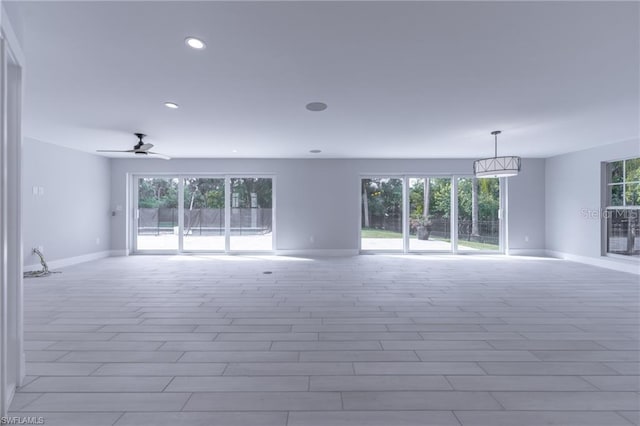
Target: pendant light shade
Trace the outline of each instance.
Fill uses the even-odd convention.
[[[490,158],[481,159],[474,161],[473,167],[474,169],[474,176],[478,178],[488,178],[505,177],[518,175],[521,169],[521,158],[516,156],[497,156],[497,137],[502,131],[497,130],[490,133],[494,135],[495,145],[495,156]]]

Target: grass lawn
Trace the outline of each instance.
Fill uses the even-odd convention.
[[[362,238],[402,238],[402,233],[397,232],[378,229],[367,228],[363,228],[361,231]]]
[[[369,228],[363,228],[361,231],[362,238],[389,238],[402,239],[402,234],[398,232]],[[496,251],[500,248],[496,245],[464,240],[458,240],[458,248],[463,250],[466,248],[491,251]],[[431,237],[430,240],[450,242],[450,239],[440,239]],[[417,238],[416,235],[410,235],[411,240]]]
[[[458,240],[458,249],[471,248],[480,250],[495,251],[499,250],[499,246],[497,245],[490,244],[471,241],[462,240]]]

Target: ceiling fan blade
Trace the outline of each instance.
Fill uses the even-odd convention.
[[[123,153],[127,153],[134,152],[134,150],[96,150],[96,152],[112,152]]]
[[[147,153],[154,156],[162,159],[169,160],[172,158],[166,155],[149,151],[147,151]]]
[[[144,143],[138,148],[136,149],[139,151],[147,151],[151,149],[154,145],[149,143]]]

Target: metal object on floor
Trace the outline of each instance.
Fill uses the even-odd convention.
[[[36,254],[40,258],[40,262],[42,266],[42,270],[30,271],[26,271],[22,274],[24,278],[32,278],[43,277],[48,276],[54,273],[61,273],[59,272],[50,271],[42,253],[36,248],[32,249],[32,254]]]

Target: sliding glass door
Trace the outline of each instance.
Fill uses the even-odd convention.
[[[137,194],[136,211],[136,239],[135,246],[137,250],[170,251],[178,250],[179,240],[178,211],[179,179],[170,177],[136,178],[135,189]]]
[[[383,177],[381,178],[365,178],[361,180],[361,250],[368,251],[404,251],[403,228],[403,185],[404,179],[400,178]]]
[[[272,220],[272,178],[230,178],[231,201],[230,216],[230,250],[235,251],[264,251],[273,249]]]
[[[459,252],[492,251],[500,251],[501,222],[500,217],[501,204],[500,199],[500,180],[496,178],[485,178],[481,179],[471,178],[458,178],[458,237],[457,246]]]
[[[503,252],[503,223],[501,213],[504,209],[501,193],[502,181],[497,178],[476,179],[472,177],[452,176],[424,176],[384,177],[362,177],[360,184],[361,224],[361,250],[385,252],[431,252],[470,253]]]
[[[133,180],[133,247],[136,252],[218,252],[240,251],[251,252],[273,250],[273,179],[268,177],[157,176],[135,176]]]
[[[451,242],[451,177],[422,177],[420,178],[408,178],[409,184],[409,251],[417,251],[450,252],[452,247]]]
[[[225,251],[225,178],[205,178],[185,177],[184,182],[184,212],[183,251]]]

